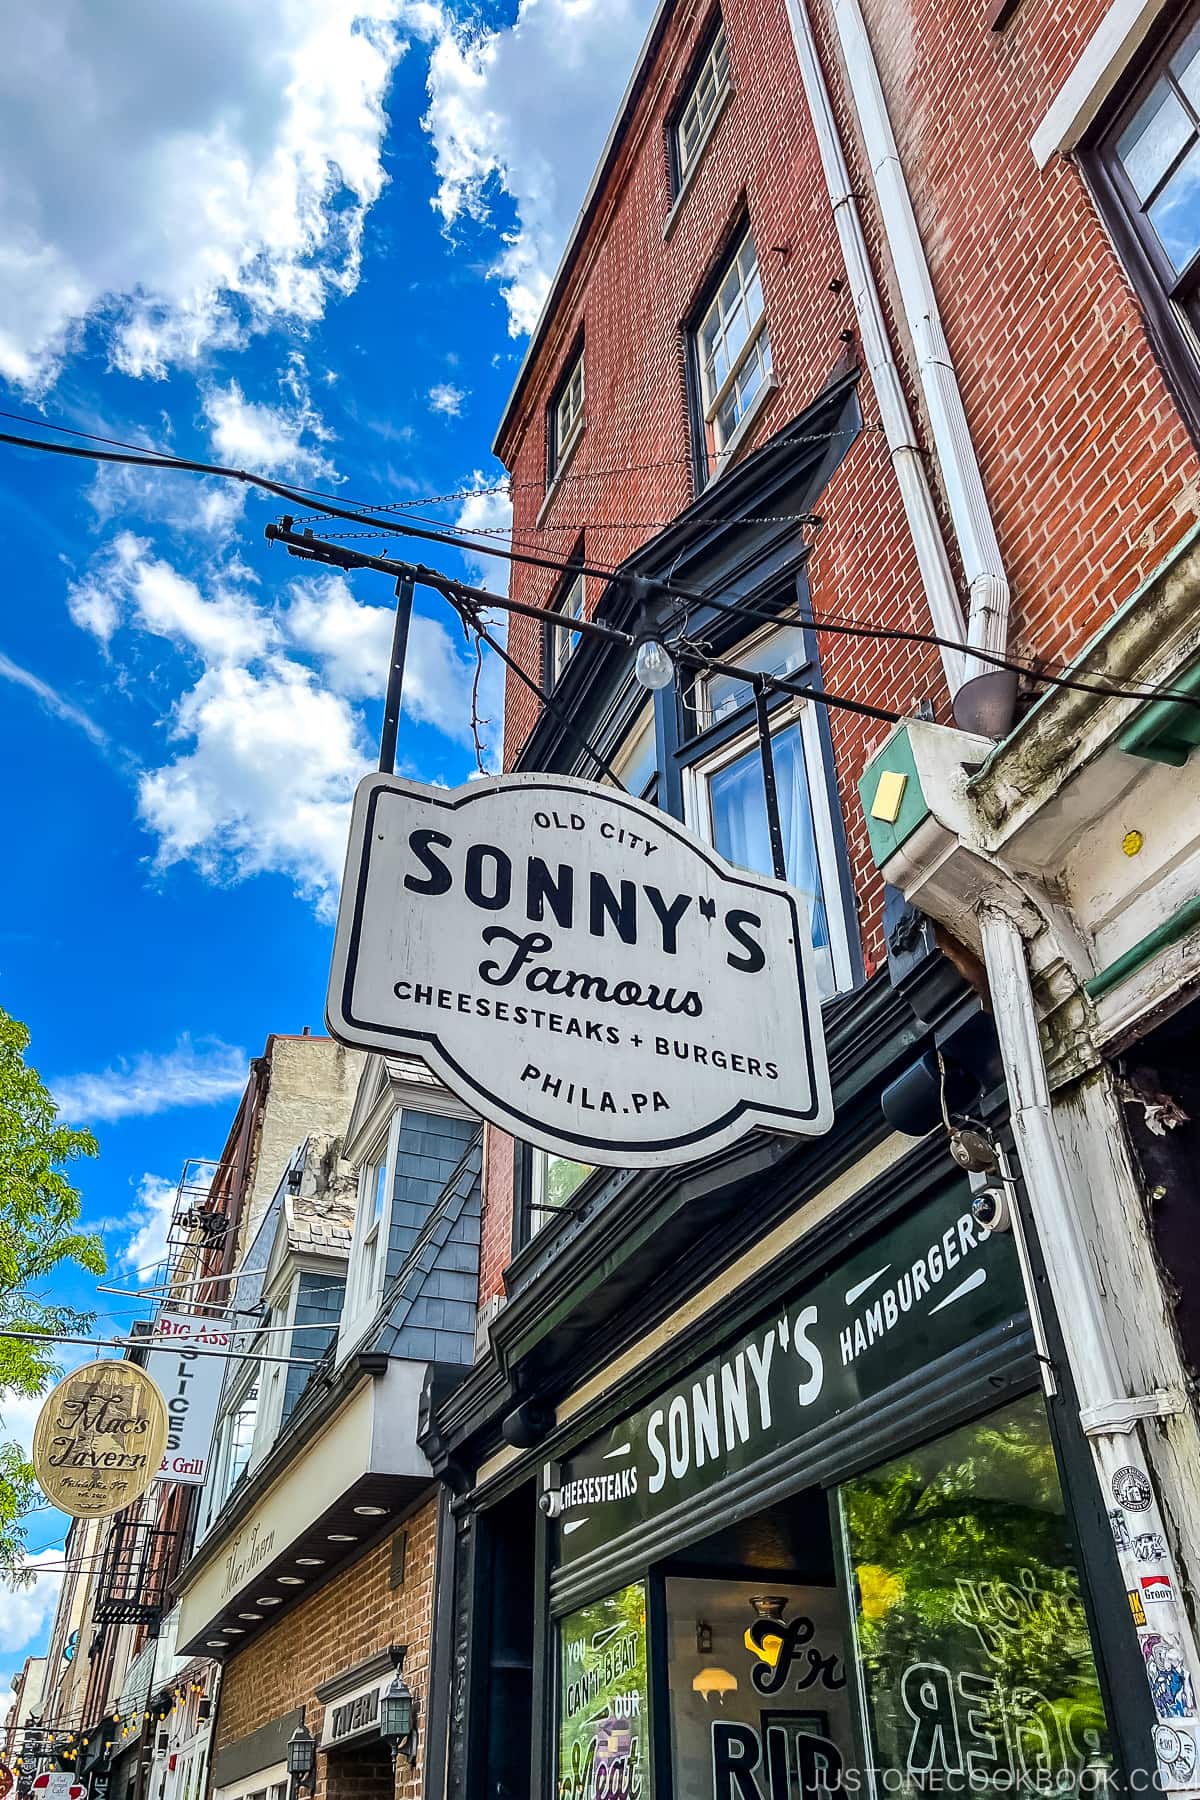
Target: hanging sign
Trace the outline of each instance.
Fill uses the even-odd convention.
[[[0,1800],[6,1800],[15,1783],[15,1777],[11,1768],[6,1764],[0,1762]]]
[[[569,778],[509,775],[448,791],[372,774],[357,789],[326,1013],[332,1035],[350,1046],[419,1054],[458,1096],[493,1123],[557,1155],[615,1167],[652,1167],[696,1160],[760,1127],[809,1136],[829,1130],[832,1109],[807,919],[800,896],[784,883],[740,872],[660,810],[607,788]]]
[[[757,1324],[560,1464],[560,1486],[543,1496],[543,1504],[558,1522],[559,1561],[564,1564],[612,1543],[620,1534],[701,1499],[716,1483],[766,1464],[805,1441],[819,1443],[837,1416],[966,1345],[986,1329],[1026,1324],[1024,1289],[1011,1236],[990,1234],[974,1217],[965,1183],[900,1218],[828,1273],[802,1287],[760,1319]]]
[[[197,1486],[205,1481],[216,1414],[226,1366],[225,1356],[233,1346],[233,1333],[217,1321],[200,1315],[162,1312],[156,1320],[151,1341],[155,1346],[147,1360],[147,1368],[165,1398],[168,1416],[167,1440],[158,1479]]]
[[[85,1800],[87,1793],[87,1784],[71,1771],[44,1771],[34,1777],[31,1785],[33,1794],[40,1800]]]
[[[33,1464],[37,1481],[53,1504],[73,1517],[108,1517],[139,1498],[158,1474],[167,1437],[167,1412],[161,1393],[145,1371],[131,1362],[99,1361],[79,1367],[58,1384],[43,1404],[34,1431]]]

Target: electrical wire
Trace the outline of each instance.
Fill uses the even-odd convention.
[[[1092,682],[1052,673],[1036,663],[998,655],[939,635],[822,621],[815,613],[811,620],[813,629],[892,641],[908,641],[952,648],[975,661],[1057,686],[1106,697],[1140,700],[1171,700],[1200,710],[1200,697],[1164,688],[1144,689]],[[278,482],[243,470],[176,457],[149,456],[122,451],[105,451],[27,438],[0,432],[0,443],[84,460],[166,468],[236,480],[290,502],[304,504],[303,495],[329,498],[321,492]],[[576,573],[609,581],[615,572],[583,561],[566,561],[530,552],[476,543],[477,551],[520,565],[540,568],[557,574]],[[326,515],[365,525],[385,523],[394,534],[463,550],[463,540],[450,532],[418,526],[391,516],[386,522],[344,506],[327,505]],[[742,603],[735,607],[661,581],[646,581],[650,588],[687,605],[700,606],[738,617],[766,616]],[[489,596],[488,603],[512,610],[521,610],[501,596]],[[553,625],[563,623],[550,609],[535,609]],[[433,586],[428,580],[431,571],[422,571],[417,578]]]

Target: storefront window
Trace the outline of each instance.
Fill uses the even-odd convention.
[[[558,1791],[561,1800],[636,1800],[649,1793],[648,1675],[646,1641],[646,1590],[637,1582],[564,1618],[559,1626],[560,1668]]]
[[[917,1794],[961,1788],[966,1793],[1099,1789],[1111,1765],[1108,1734],[1046,1417],[1040,1397],[1034,1395],[842,1485],[840,1499],[847,1559],[855,1587],[856,1630],[877,1793]]]

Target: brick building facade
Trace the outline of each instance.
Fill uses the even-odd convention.
[[[394,1645],[405,1645],[404,1672],[414,1690],[429,1694],[438,1508],[434,1497],[417,1506],[390,1534],[259,1637],[252,1654],[233,1659],[224,1673],[215,1754],[300,1707],[306,1725],[320,1741],[327,1711],[316,1693],[326,1682]],[[317,1758],[315,1800],[383,1800],[393,1792],[390,1754],[377,1735],[363,1746],[355,1743]],[[424,1768],[399,1761],[394,1791],[399,1800],[415,1800],[425,1792]]]
[[[512,473],[513,545],[556,566],[513,565],[512,592],[567,622],[513,618],[508,645],[549,701],[508,679],[505,767],[611,780],[682,821],[736,864],[785,876],[809,901],[834,1091],[833,1131],[811,1144],[751,1137],[739,1153],[654,1172],[589,1168],[486,1130],[479,1358],[426,1439],[435,1467],[469,1496],[456,1528],[458,1692],[448,1791],[586,1792],[597,1768],[664,1793],[778,1795],[804,1790],[813,1754],[837,1769],[864,1755],[903,1781],[936,1772],[906,1656],[995,1695],[1016,1773],[1026,1700],[927,1625],[886,1650],[900,1597],[921,1605],[909,1550],[864,1526],[887,1492],[941,1492],[986,1509],[988,1433],[1043,1456],[1074,1545],[1046,1575],[1091,1649],[1040,1666],[1044,1696],[1076,1678],[1110,1768],[1189,1794],[1199,1785],[1197,1322],[1187,1224],[1200,966],[1200,813],[1193,790],[1200,652],[1200,368],[1195,321],[1200,219],[1188,172],[1199,138],[1200,15],[1182,5],[904,0],[663,0],[498,429],[495,449]],[[745,1658],[813,1636],[837,1594],[836,1656],[860,1665],[853,1731],[832,1707],[800,1731],[755,1707],[784,1683]],[[957,1305],[961,1340],[910,1365],[904,1345],[914,1288],[946,1270],[921,1237],[960,1208],[987,1228],[988,1257],[928,1317]],[[800,1402],[764,1375],[760,1447],[743,1449],[737,1385],[751,1366],[795,1352],[802,1318],[825,1346]],[[595,618],[673,655],[673,680],[646,696],[628,649],[569,634],[571,618]],[[1027,1533],[991,1510],[980,1530],[996,1579],[1038,1590]],[[610,1690],[588,1647],[609,1634],[627,1648],[628,1691]],[[903,1281],[824,1341],[820,1330],[898,1267]],[[979,1594],[978,1569],[945,1544],[936,1578]],[[792,813],[770,817],[767,740]],[[1064,1739],[1046,1756],[1074,1784],[1078,1753]],[[854,1364],[856,1386],[838,1401],[831,1369]],[[578,1699],[599,1691],[608,1701],[583,1729]]]

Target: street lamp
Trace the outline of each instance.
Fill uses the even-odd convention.
[[[306,1788],[311,1793],[315,1793],[316,1740],[307,1729],[302,1719],[289,1740],[287,1747],[287,1768],[290,1779],[290,1800]]]
[[[394,1768],[399,1755],[404,1755],[410,1767],[415,1767],[417,1754],[416,1746],[418,1702],[402,1676],[402,1657],[392,1681],[381,1695],[379,1719],[381,1736],[388,1743]]]

